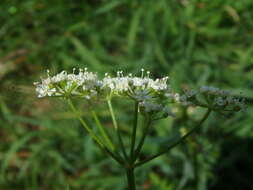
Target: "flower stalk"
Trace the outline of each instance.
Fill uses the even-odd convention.
[[[128,158],[125,148],[120,132],[115,116],[114,111],[112,106],[111,101],[109,98],[107,101],[109,109],[112,119],[114,127],[116,132],[120,147],[121,150],[125,159],[128,160]]]
[[[115,148],[112,142],[107,134],[104,129],[104,128],[101,123],[95,111],[92,109],[91,112],[92,115],[99,130],[101,134],[106,142],[107,145],[109,146],[110,150],[114,151],[115,149]]]
[[[148,118],[146,123],[145,126],[141,139],[137,147],[133,156],[133,162],[137,161],[135,160],[138,159],[139,156],[144,143],[149,131],[151,124],[151,120],[152,119]]]
[[[132,133],[131,140],[131,150],[130,155],[131,161],[134,161],[134,152],[135,148],[136,136],[138,121],[138,116],[139,102],[136,101],[135,103],[134,114],[134,120]]]
[[[72,102],[71,99],[68,99],[68,103],[73,112],[75,113],[82,125],[86,130],[88,133],[99,146],[103,148],[104,147],[105,147],[103,143],[101,141],[91,129],[86,122],[82,118]]]
[[[166,153],[176,146],[182,143],[186,138],[194,133],[204,122],[208,117],[210,115],[211,111],[209,108],[203,117],[196,126],[192,128],[189,132],[184,135],[178,140],[158,153],[146,159],[135,164],[135,167],[138,167],[158,157]]]

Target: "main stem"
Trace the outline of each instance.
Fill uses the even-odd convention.
[[[126,168],[126,173],[128,184],[128,190],[135,190],[136,189],[135,184],[135,183],[134,168],[128,168],[127,170]]]
[[[146,124],[144,125],[146,125],[143,132],[141,139],[137,147],[133,156],[133,162],[137,161],[135,160],[138,159],[139,156],[145,140],[147,135],[148,134],[151,123],[151,119],[149,118],[147,118]]]

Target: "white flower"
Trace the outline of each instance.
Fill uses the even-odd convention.
[[[147,91],[149,95],[152,92],[157,93],[161,93],[166,94],[164,93],[170,90],[170,88],[168,84],[167,85],[168,77],[166,77],[159,79],[154,80],[150,78],[149,77],[150,72],[147,72],[147,76],[144,76],[143,71],[142,69],[142,73],[141,77],[137,77],[135,76],[133,77],[131,73],[129,75],[125,76],[124,76],[122,71],[117,72],[117,77],[112,77],[107,74],[107,72],[102,82],[102,88],[104,89],[109,88],[114,95],[124,95],[128,96],[131,95],[135,98],[140,99],[141,94],[141,90],[142,91],[144,95]]]
[[[55,88],[51,88],[47,85],[43,84],[35,83],[33,84],[37,85],[36,90],[35,88],[37,95],[38,93],[38,97],[41,98],[47,96],[52,96],[56,93],[56,89]]]
[[[48,78],[50,79],[52,83],[57,83],[67,79],[68,77],[67,72],[65,71],[60,72],[62,73],[56,74],[58,75],[51,77],[53,78]]]
[[[100,82],[96,74],[91,72],[88,72],[86,68],[85,70],[80,69],[78,74],[74,74],[75,69],[73,69],[73,73],[69,74],[65,71],[62,71],[62,72],[51,77],[48,70],[48,75],[46,79],[41,79],[41,82],[38,82],[34,83],[39,98],[47,96],[57,96],[74,95],[78,95],[89,98],[95,95],[96,87],[100,85]]]

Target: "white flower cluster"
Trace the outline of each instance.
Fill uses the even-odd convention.
[[[50,76],[49,70],[47,78],[41,80],[41,82],[35,82],[36,87],[36,91],[39,97],[52,96],[77,95],[82,95],[84,94],[89,95],[88,92],[94,94],[94,91],[105,90],[110,90],[111,94],[116,95],[128,95],[137,100],[141,101],[147,99],[151,93],[168,93],[170,89],[167,83],[168,77],[163,78],[154,80],[149,77],[150,72],[147,72],[147,76],[144,76],[144,71],[143,69],[141,77],[132,76],[132,73],[127,76],[123,76],[123,71],[117,72],[117,77],[112,77],[107,74],[105,76],[102,80],[99,80],[96,73],[88,72],[86,67],[85,70],[80,69],[78,73],[79,74],[75,74],[75,69],[73,69],[73,73],[69,74],[65,71],[62,72],[54,76]]]
[[[200,93],[201,91],[204,95],[205,94],[209,95],[210,99],[214,98],[212,99],[214,100],[213,105],[219,107],[231,107],[231,106],[238,110],[243,109],[245,105],[245,99],[240,98],[236,97],[233,97],[228,91],[222,90],[218,88],[212,87],[204,86],[200,88]]]
[[[184,93],[179,99],[179,102],[187,106],[197,106],[208,107],[215,110],[226,111],[238,111],[244,108],[245,106],[245,100],[237,97],[232,96],[228,91],[222,90],[218,88],[210,86],[204,86],[200,88],[198,89],[200,90],[189,90]]]
[[[122,71],[117,72],[117,77],[112,77],[107,74],[105,76],[102,83],[103,83],[103,87],[107,87],[110,88],[113,93],[121,95],[127,93],[128,93],[134,96],[138,95],[142,96],[145,94],[149,94],[147,93],[152,91],[157,92],[163,92],[169,90],[169,87],[167,83],[168,77],[166,77],[159,79],[154,80],[149,77],[150,71],[149,73],[148,71],[146,76],[144,76],[144,70],[142,70],[142,74],[141,77],[133,77],[131,73],[127,76],[124,76]],[[142,92],[138,92],[139,90]],[[135,94],[136,91],[137,93]]]
[[[144,70],[142,69],[140,78],[131,74],[124,76],[122,71],[117,72],[117,77],[112,77],[105,73],[105,77],[100,81],[96,73],[88,72],[86,68],[83,71],[81,68],[77,74],[75,74],[75,69],[73,69],[73,73],[69,74],[65,71],[62,72],[54,76],[50,76],[49,70],[47,78],[43,79],[39,82],[34,83],[36,87],[36,91],[39,98],[48,96],[61,97],[70,98],[68,97],[75,96],[82,97],[88,99],[99,96],[103,98],[110,98],[113,96],[118,96],[132,99],[139,102],[140,107],[144,112],[149,113],[162,113],[166,115],[172,115],[171,110],[167,107],[166,103],[162,103],[164,99],[173,99],[174,95],[171,91],[169,86],[167,82],[169,77],[165,77],[160,79],[154,79],[156,80],[150,78],[150,72],[146,72],[146,75],[144,75]]]
[[[101,84],[98,79],[97,74],[90,72],[87,71],[87,68],[83,69],[85,70],[80,69],[78,74],[75,74],[75,69],[73,69],[73,73],[69,74],[65,71],[63,71],[60,73],[56,75],[51,77],[49,72],[48,70],[48,75],[46,79],[41,79],[41,82],[35,82],[34,84],[36,87],[36,91],[38,95],[39,98],[49,96],[56,96],[63,97],[71,95],[82,96],[88,98],[97,94],[97,89]]]

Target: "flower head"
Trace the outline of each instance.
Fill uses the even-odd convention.
[[[112,94],[115,95],[124,96],[128,96],[139,101],[146,99],[148,95],[149,96],[156,94],[163,93],[169,90],[170,90],[170,88],[167,82],[169,77],[165,77],[160,79],[151,79],[149,76],[150,72],[147,72],[147,73],[146,77],[143,73],[143,69],[142,72],[141,77],[134,76],[131,74],[126,75],[128,76],[124,76],[122,71],[118,71],[116,77],[112,77],[107,74],[106,75],[104,79],[102,80],[103,88],[108,88],[110,89]]]
[[[48,72],[48,76],[44,80],[42,77],[41,82],[35,82],[34,84],[36,87],[36,91],[38,95],[38,97],[53,96],[65,97],[70,96],[79,96],[84,97],[88,99],[97,94],[97,91],[100,84],[100,82],[98,79],[97,74],[90,72],[88,72],[86,68],[85,70],[80,69],[77,75],[74,73],[75,69],[74,68],[73,73],[69,74],[65,71],[63,71],[60,73],[54,76],[50,76],[49,70]]]
[[[196,106],[207,107],[215,111],[238,111],[244,108],[245,104],[245,100],[241,98],[233,96],[229,92],[215,87],[209,86],[204,86],[202,87],[201,87],[197,90],[191,90],[187,91],[179,98],[179,102],[184,105],[189,106]]]

